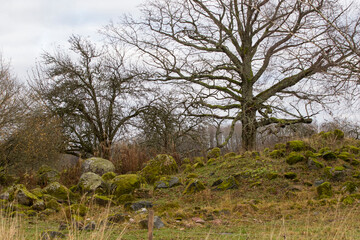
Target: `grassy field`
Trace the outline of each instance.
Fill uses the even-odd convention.
[[[150,191],[150,197],[146,199],[154,204],[155,215],[160,216],[165,224],[164,228],[154,230],[154,239],[288,239],[327,239],[360,239],[359,171],[360,167],[356,162],[360,157],[360,145],[357,141],[345,140],[321,143],[309,140],[308,144],[312,144],[314,153],[324,152],[316,158],[323,165],[317,169],[310,169],[306,160],[292,165],[286,163],[288,153],[280,157],[269,157],[272,149],[257,153],[245,153],[218,157],[215,161],[206,162],[201,158],[191,160],[192,169],[188,172],[184,164],[176,175],[183,184],[172,188],[156,189],[144,183],[141,188]],[[66,218],[65,207],[60,211],[46,216],[39,213],[32,216],[20,215],[10,217],[3,213],[0,222],[0,239],[41,239],[40,234],[44,231],[57,231],[61,222],[68,221],[69,229],[60,231],[69,239],[134,239],[147,239],[147,230],[141,229],[139,221],[147,218],[147,214],[128,211],[123,205],[111,207],[103,207],[83,201],[90,208],[85,217],[84,225],[93,220],[97,225],[94,231],[80,231]],[[211,185],[219,179],[225,179],[232,175],[238,182],[238,188],[224,190],[217,190]],[[205,190],[191,194],[183,194],[186,184],[192,178],[196,178],[205,185]],[[315,182],[319,180],[330,181],[332,188],[332,196],[320,197]],[[128,214],[128,220],[122,223],[108,224],[108,216],[116,213]],[[353,151],[351,160],[340,158],[346,149]],[[332,150],[337,157],[327,161],[324,156]],[[328,174],[334,169],[343,172],[340,178]],[[350,191],[347,187],[350,183],[354,186]],[[299,151],[306,157],[308,151]],[[204,164],[195,164],[200,161],[204,161]],[[197,223],[197,219],[202,219],[201,223]]]

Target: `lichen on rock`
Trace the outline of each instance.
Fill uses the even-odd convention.
[[[171,175],[177,173],[178,169],[176,161],[169,155],[163,154],[159,154],[161,155],[157,155],[154,159],[150,160],[146,166],[141,171],[141,175],[149,184],[153,184],[160,179],[161,176],[167,175]]]
[[[110,161],[102,158],[96,157],[91,157],[93,158],[86,159],[82,164],[82,173],[91,172],[98,174],[100,176],[101,176],[108,172],[113,172],[115,171],[115,167],[113,163]]]

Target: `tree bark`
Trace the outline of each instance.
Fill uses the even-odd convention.
[[[244,114],[241,120],[242,126],[242,149],[245,151],[251,151],[256,149],[256,136],[257,130],[256,113],[256,109],[252,109],[250,106],[249,108],[245,109]]]

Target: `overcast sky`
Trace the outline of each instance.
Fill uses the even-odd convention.
[[[97,31],[107,24],[112,20],[116,21],[123,13],[136,13],[137,7],[143,0],[47,0],[1,0],[0,11],[0,52],[6,60],[10,61],[13,71],[20,80],[24,81],[27,77],[27,72],[34,66],[36,61],[45,50],[53,50],[55,46],[61,45],[68,48],[67,41],[71,34],[78,34],[95,38],[98,37]]]

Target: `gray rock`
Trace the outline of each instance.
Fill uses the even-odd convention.
[[[0,199],[5,200],[9,200],[10,195],[9,192],[3,192],[5,193],[0,194]]]
[[[154,218],[154,228],[159,229],[165,227],[165,225],[162,221],[160,217],[156,216]],[[140,221],[139,224],[142,229],[147,229],[148,227],[148,219],[144,219]]]
[[[163,181],[158,181],[156,184],[155,189],[168,188],[169,188],[167,184]]]
[[[153,206],[153,204],[151,202],[147,201],[138,201],[140,202],[131,203],[130,208],[131,209],[134,211],[137,211],[143,208],[152,208]]]
[[[87,172],[83,174],[82,174],[79,181],[78,185],[80,188],[81,189],[86,192],[94,192],[97,188],[101,186],[102,182],[102,180],[100,176],[92,172]]]
[[[180,180],[178,177],[172,177],[169,181],[169,188],[176,186],[181,185]]]
[[[33,204],[32,209],[36,211],[41,211],[45,210],[46,206],[44,201],[42,200],[38,200]]]
[[[325,181],[321,179],[322,180],[315,180],[314,185],[315,187],[319,186],[323,183],[325,182]]]
[[[95,230],[96,226],[96,223],[93,221],[92,221],[86,225],[83,229],[83,230],[90,231]]]
[[[43,231],[41,234],[41,238],[39,239],[44,240],[51,240],[56,239],[65,238],[65,235],[63,233],[55,231]]]
[[[160,217],[156,216],[154,218],[154,228],[159,229],[165,227],[165,225],[162,221]]]
[[[100,176],[108,172],[113,172],[115,171],[115,167],[111,161],[101,158],[94,157],[85,160],[82,165],[82,173],[91,172],[98,174]]]

